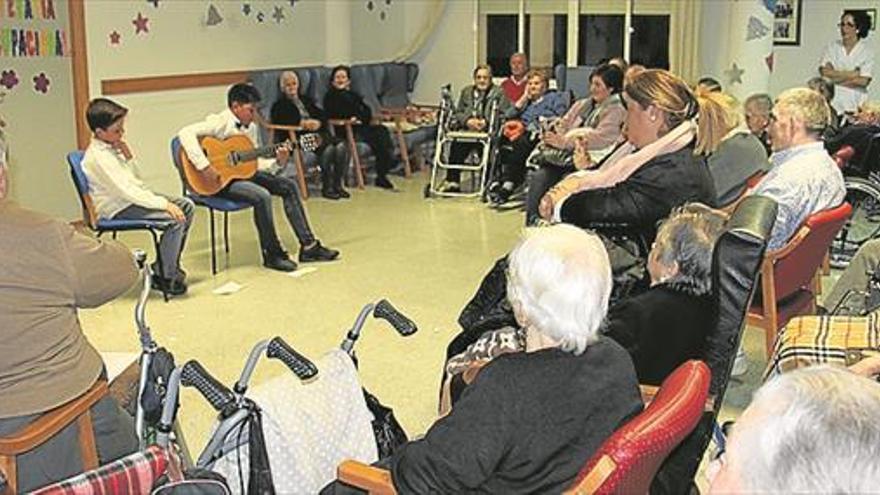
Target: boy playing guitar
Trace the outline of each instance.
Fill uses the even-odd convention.
[[[324,247],[315,237],[311,230],[298,190],[296,182],[276,173],[287,165],[291,149],[287,146],[276,147],[274,158],[257,157],[257,169],[251,177],[233,180],[214,195],[251,204],[255,210],[255,220],[263,256],[263,263],[267,268],[288,272],[296,269],[296,263],[291,260],[279,241],[274,225],[271,196],[280,196],[283,201],[285,213],[301,245],[299,262],[335,260],[339,255],[338,251]],[[255,147],[260,147],[260,138],[257,126],[254,120],[261,97],[258,91],[251,85],[241,83],[232,86],[227,93],[228,108],[217,114],[209,115],[202,121],[184,127],[178,134],[182,148],[189,161],[202,177],[204,183],[218,187],[222,185],[221,175],[211,166],[212,161],[204,152],[200,139],[207,137],[225,140],[234,136],[247,136]]]

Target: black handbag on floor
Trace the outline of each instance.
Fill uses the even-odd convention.
[[[402,445],[408,441],[408,437],[394,415],[393,410],[381,404],[377,398],[369,392],[364,389],[363,393],[368,408],[373,415],[372,426],[377,445],[378,459],[383,459],[390,456]]]

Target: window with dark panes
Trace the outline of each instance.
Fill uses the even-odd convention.
[[[492,67],[493,75],[497,77],[505,77],[510,75],[509,59],[511,55],[517,51],[518,18],[516,14],[491,14],[486,16],[487,31],[486,36],[486,63]],[[526,45],[528,45],[528,39],[529,19],[526,15]]]
[[[632,19],[632,33],[630,50],[632,63],[637,63],[650,68],[656,68],[669,69],[669,37],[670,15],[635,15]]]
[[[597,65],[600,61],[623,55],[624,16],[620,15],[579,15],[578,64],[592,66]]]

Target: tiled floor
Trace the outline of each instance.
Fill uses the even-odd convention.
[[[418,323],[420,330],[413,338],[401,338],[380,321],[368,325],[359,344],[360,374],[365,385],[393,409],[410,434],[422,433],[435,417],[439,373],[446,344],[458,330],[455,318],[493,262],[511,248],[521,230],[522,213],[517,211],[497,212],[472,199],[423,199],[424,173],[407,180],[396,178],[399,190],[393,193],[372,188],[356,192],[349,201],[308,200],[307,206],[315,231],[325,244],[342,250],[340,262],[303,265],[297,277],[261,268],[255,230],[248,212],[231,216],[232,253],[219,274],[211,277],[206,211],[198,211],[184,258],[190,285],[189,294],[165,304],[155,292],[147,311],[157,341],[170,349],[179,361],[197,359],[226,384],[236,380],[250,347],[259,340],[280,334],[301,353],[313,357],[338,344],[363,303],[386,297]],[[90,340],[102,351],[138,351],[132,316],[134,290],[124,297],[101,308],[82,312],[82,323]],[[747,404],[764,371],[763,333],[749,327],[744,340],[750,363],[747,375],[731,380],[721,417],[735,418]],[[180,419],[191,447],[199,451],[214,419],[211,410],[193,391],[183,391]],[[276,204],[276,224],[288,249],[295,254],[297,247],[280,207]],[[286,371],[278,362],[263,362],[256,371],[254,384]],[[212,292],[230,281],[244,286],[232,295],[217,295]],[[131,246],[150,246],[148,237],[130,234],[121,236]]]

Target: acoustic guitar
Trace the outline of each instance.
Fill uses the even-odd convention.
[[[204,137],[200,139],[200,144],[205,155],[208,159],[211,167],[220,177],[219,183],[215,183],[209,180],[195,167],[182,147],[180,149],[180,161],[190,190],[202,195],[214,195],[225,187],[232,181],[238,179],[250,179],[257,171],[257,158],[274,158],[277,151],[281,146],[296,147],[295,143],[287,141],[259,148],[255,148],[250,138],[244,135],[234,135],[222,140],[212,137]]]

